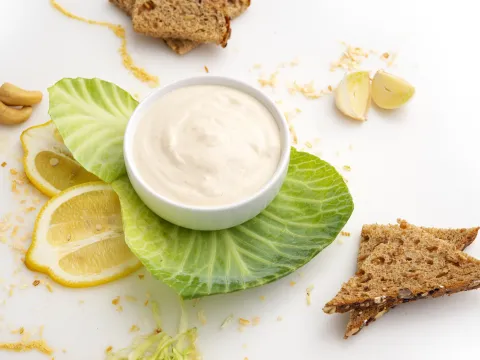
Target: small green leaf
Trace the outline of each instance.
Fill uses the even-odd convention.
[[[334,240],[349,218],[353,210],[353,201],[344,180],[331,165],[310,154],[292,150],[291,159],[287,177],[279,194],[266,210],[255,218],[237,227],[219,231],[195,231],[176,226],[162,219],[149,210],[136,194],[126,176],[111,183],[120,198],[127,244],[152,274],[170,286],[184,298],[188,299],[221,293],[227,293],[263,285],[285,276],[307,263]]]
[[[127,123],[138,103],[129,93],[112,83],[98,79],[70,78],[64,78],[48,89],[50,101],[49,106],[49,113],[60,133],[66,145],[76,159],[85,169],[94,174],[104,181],[109,183],[126,173],[123,155],[123,139]]]

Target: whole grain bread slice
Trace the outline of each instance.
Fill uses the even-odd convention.
[[[220,5],[226,1],[225,11],[226,15],[233,19],[241,15],[247,10],[250,5],[250,0],[217,0]],[[165,39],[165,43],[174,51],[179,55],[183,55],[189,52],[197,47],[202,44],[202,43],[184,39]]]
[[[397,227],[400,225],[364,225],[362,229],[359,253],[357,260],[357,268],[360,268],[363,262],[371,251],[379,244],[388,241],[385,235],[389,231],[385,231],[388,227],[393,226]],[[346,328],[344,339],[356,334],[363,328],[382,316],[394,307],[382,306],[374,306],[358,310],[352,310],[349,314],[350,318]],[[440,239],[452,244],[458,250],[463,250],[473,242],[478,234],[479,228],[444,229],[434,228],[426,228],[422,227],[421,229]]]
[[[225,15],[225,8],[215,3],[216,0],[136,0],[133,8],[132,17],[133,26],[135,31],[147,35],[164,39],[168,38],[185,39],[201,42],[211,42],[226,46],[231,33],[230,22],[230,18]]]
[[[398,227],[387,227],[389,242],[379,244],[364,261],[356,275],[343,285],[338,293],[324,308],[324,313],[342,313],[357,309],[367,308],[371,306],[381,306],[390,307],[398,304],[429,297],[437,297],[480,287],[480,261],[458,250],[452,245],[420,229],[408,226],[405,221]]]

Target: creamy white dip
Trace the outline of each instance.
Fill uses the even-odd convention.
[[[260,102],[251,96],[232,88],[213,85],[201,85],[177,89],[159,98],[148,110],[139,124],[134,137],[134,160],[141,178],[158,194],[168,199],[187,205],[209,207],[233,204],[249,197],[261,189],[272,177],[277,168],[281,153],[281,143],[279,129],[273,116]]]

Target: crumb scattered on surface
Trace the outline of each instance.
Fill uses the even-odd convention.
[[[260,317],[256,316],[258,317],[254,317],[252,320],[252,325],[255,326],[259,324],[260,322]]]
[[[342,43],[345,47],[345,48],[341,55],[339,59],[331,63],[330,71],[341,70],[347,70],[351,71],[357,69],[362,62],[369,57],[369,51],[363,49],[359,47],[354,47],[343,42]]]
[[[345,171],[351,171],[351,167],[348,165],[344,165],[343,168]]]
[[[247,326],[251,324],[250,320],[242,318],[239,318],[239,324],[243,326]]]
[[[146,275],[140,274],[139,273],[138,278],[141,280],[143,280],[145,276]]]
[[[289,285],[292,287],[296,285],[296,282],[294,281],[290,281]]]
[[[259,78],[258,81],[262,87],[266,87],[268,86],[274,88],[277,86],[278,82],[277,76],[279,74],[277,70],[276,72],[272,73],[268,78]]]
[[[1,165],[1,167],[4,167],[8,164],[6,162],[2,162]]]
[[[332,92],[331,87],[323,90],[318,90],[315,88],[314,81],[312,81],[306,84],[299,84],[295,81],[288,85],[288,90],[290,94],[294,95],[298,92],[308,99],[317,99],[329,94]]]
[[[347,236],[348,237],[352,234],[349,232],[343,231],[342,230],[340,234],[343,236]]]
[[[40,284],[40,280],[34,280],[32,284],[32,285],[36,287],[37,286]]]
[[[141,329],[136,325],[135,324],[133,325],[132,325],[129,331],[130,332],[137,332]]]
[[[305,144],[306,147],[311,149],[313,146],[308,140]]]
[[[116,306],[120,303],[120,296],[118,296],[112,300],[111,303]]]
[[[204,69],[206,73],[209,73],[209,69],[205,64]]]
[[[112,346],[108,346],[105,350],[106,353],[108,353],[112,351],[113,347]]]
[[[277,318],[277,322],[278,320],[279,322],[283,320],[283,317],[282,316],[278,316]]]
[[[260,300],[263,301],[267,300],[266,299],[266,297],[262,295],[261,297],[260,295]]]

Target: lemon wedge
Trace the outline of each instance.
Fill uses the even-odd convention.
[[[26,175],[35,187],[44,194],[51,197],[68,188],[75,185],[87,182],[100,180],[96,176],[83,169],[79,163],[74,160],[71,153],[64,144],[60,135],[53,122],[51,121],[44,124],[32,127],[24,131],[21,136],[21,141],[24,152],[24,157],[23,162]]]
[[[372,99],[380,108],[387,109],[395,109],[400,107],[411,99],[415,92],[415,88],[406,81],[398,77],[380,70],[375,75],[372,82]]]
[[[122,224],[119,199],[111,186],[102,182],[92,182],[72,187],[50,199],[41,210],[36,221],[32,238],[32,243],[25,257],[25,264],[29,269],[47,274],[55,281],[65,286],[74,287],[88,287],[103,284],[125,276],[140,268],[141,264],[129,249],[125,242]]]
[[[359,71],[346,74],[335,91],[335,100],[337,108],[345,115],[356,120],[363,121],[367,120],[367,115],[370,105],[370,92],[371,88],[369,72],[365,71]]]

